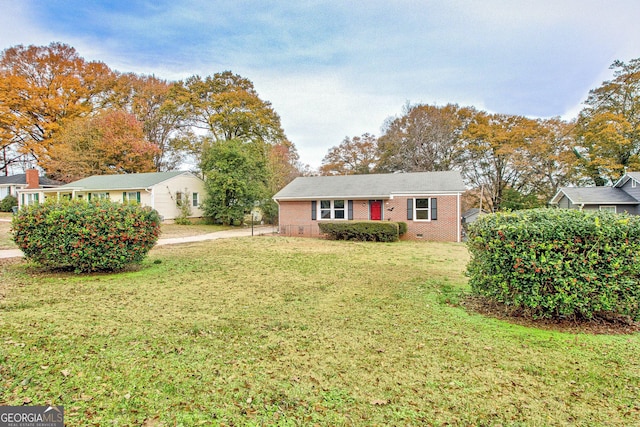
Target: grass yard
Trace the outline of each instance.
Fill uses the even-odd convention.
[[[463,273],[468,255],[464,245],[435,243],[359,243],[259,236],[155,248],[140,270],[110,275],[80,276],[42,273],[18,259],[0,264],[0,405],[51,404],[64,405],[66,425],[169,426],[222,425],[333,426],[339,425],[624,426],[640,425],[640,334],[608,336],[566,333],[521,326],[471,313],[452,303],[468,287]]]
[[[9,213],[0,212],[0,250],[5,249],[18,249],[12,239],[11,232],[11,224],[10,222],[13,214]]]

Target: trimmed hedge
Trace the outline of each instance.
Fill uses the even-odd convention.
[[[400,230],[400,225],[396,222],[368,221],[350,221],[348,222],[323,222],[318,224],[321,232],[327,235],[328,239],[339,240],[375,241],[382,242],[393,242],[399,240]]]
[[[640,321],[640,217],[600,212],[589,212],[561,209],[536,209],[511,213],[501,213],[483,216],[469,227],[468,245],[471,255],[467,270],[473,292],[507,305],[522,309],[539,318],[577,318],[590,319],[597,315],[627,316]]]
[[[12,221],[13,239],[28,259],[50,268],[74,270],[76,273],[120,270],[130,264],[140,263],[157,241],[160,231],[160,217],[155,210],[135,204],[124,204],[103,200],[90,201],[74,200],[50,202],[22,207]]]

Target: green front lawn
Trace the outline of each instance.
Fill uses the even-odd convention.
[[[17,247],[13,241],[11,233],[11,224],[12,214],[8,213],[0,212],[0,250],[5,249],[17,249]]]
[[[155,248],[140,270],[111,275],[80,276],[43,273],[17,259],[0,266],[0,405],[63,404],[67,425],[230,425],[383,425],[624,426],[640,424],[640,334],[611,336],[564,333],[521,326],[467,312],[455,303],[460,290],[467,290],[464,270],[468,255],[464,245],[431,243],[358,243],[258,236]]]

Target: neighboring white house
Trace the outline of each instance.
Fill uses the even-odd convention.
[[[63,184],[45,177],[40,177],[38,171],[34,169],[30,169],[25,172],[27,173],[8,176],[0,176],[0,200],[1,200],[10,195],[16,197],[19,189],[30,188],[34,189],[39,188],[47,188],[56,187]]]
[[[51,198],[59,199],[64,198],[92,200],[98,198],[108,198],[114,201],[134,201],[157,210],[164,220],[172,220],[180,216],[182,203],[188,203],[191,209],[191,217],[203,217],[201,205],[205,192],[204,181],[189,172],[177,171],[166,172],[108,175],[96,175],[53,188],[22,189],[18,191],[19,206],[35,203]]]

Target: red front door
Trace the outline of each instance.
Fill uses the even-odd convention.
[[[370,201],[370,219],[373,220],[381,220],[382,218],[382,202],[380,201]]]

